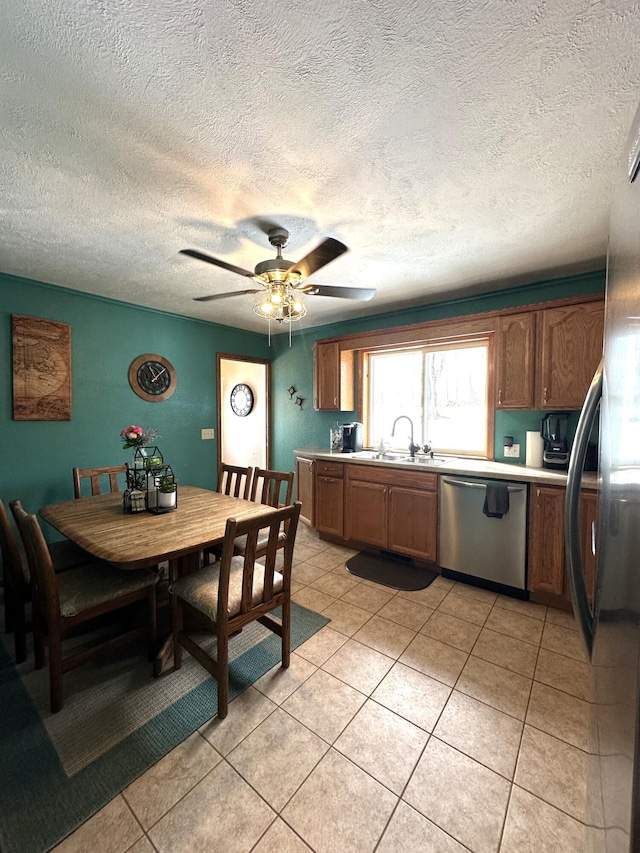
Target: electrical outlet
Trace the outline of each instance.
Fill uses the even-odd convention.
[[[514,443],[512,446],[504,446],[504,454],[505,458],[519,458],[520,448],[519,444]]]
[[[214,429],[202,429],[201,432],[201,439],[204,440],[210,439],[214,439]]]

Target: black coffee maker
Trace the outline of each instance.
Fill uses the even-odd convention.
[[[567,437],[569,413],[563,412],[546,414],[541,422],[541,434],[544,443],[543,456],[543,468],[567,470],[570,454]]]
[[[351,423],[342,425],[342,452],[358,452],[362,450],[362,446],[363,424],[358,422]]]

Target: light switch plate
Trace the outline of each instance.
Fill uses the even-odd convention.
[[[519,458],[520,448],[519,444],[514,444],[511,446],[504,446],[504,452],[505,458]]]
[[[201,432],[201,439],[203,440],[214,439],[214,429],[202,429]]]

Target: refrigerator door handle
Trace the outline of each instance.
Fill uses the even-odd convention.
[[[568,470],[565,506],[565,544],[572,602],[579,628],[590,659],[594,637],[594,618],[590,607],[584,579],[580,543],[579,507],[581,480],[590,432],[597,416],[598,408],[602,395],[603,379],[603,361],[601,361],[594,375],[581,412],[572,448]]]

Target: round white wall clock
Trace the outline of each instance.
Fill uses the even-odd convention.
[[[231,391],[230,400],[230,404],[233,412],[240,417],[246,417],[251,411],[254,404],[254,399],[253,392],[247,384],[243,383],[237,383]]]

